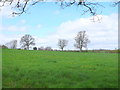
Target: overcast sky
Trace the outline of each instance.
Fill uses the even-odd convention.
[[[68,44],[68,46],[64,49],[74,49],[76,48],[72,45],[76,42],[75,41],[74,39],[78,32],[81,31],[85,30],[87,32],[88,38],[89,38],[91,42],[88,45],[88,49],[113,49],[118,48],[118,7],[113,7],[109,6],[113,3],[103,2],[100,4],[105,5],[105,8],[101,7],[102,8],[98,8],[98,12],[101,13],[99,16],[100,18],[102,17],[101,21],[99,22],[93,22],[89,19],[91,19],[91,17],[88,13],[84,15],[80,15],[84,12],[81,11],[82,7],[78,7],[74,6],[65,8],[66,9],[61,9],[59,5],[52,2],[47,2],[45,3],[37,4],[34,6],[29,8],[28,11],[20,16],[15,17],[11,17],[10,12],[11,11],[9,7],[5,7],[3,10],[5,11],[1,13],[0,14],[0,18],[2,19],[2,23],[0,26],[0,44],[4,44],[12,40],[18,40],[18,47],[20,47],[19,43],[20,39],[23,35],[28,34],[32,35],[35,39],[36,45],[34,45],[38,47],[45,46],[43,47],[49,46],[53,47],[51,48],[59,49],[57,45],[58,39],[65,39],[69,41]]]

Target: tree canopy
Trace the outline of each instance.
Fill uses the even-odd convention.
[[[74,45],[75,47],[80,49],[80,53],[81,52],[83,47],[86,48],[87,48],[87,44],[91,41],[88,39],[87,33],[86,35],[86,31],[82,31],[78,32],[78,33],[76,37],[75,36],[75,41],[76,43]]]
[[[35,40],[31,35],[27,34],[23,36],[22,35],[20,42],[20,43],[22,47],[23,48],[29,50],[29,49],[31,45],[35,45]]]

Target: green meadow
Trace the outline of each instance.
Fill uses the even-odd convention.
[[[2,76],[3,74],[2,81],[2,87],[5,88],[117,88],[118,86],[118,54],[116,53],[99,53],[85,52],[79,53],[81,52],[72,52],[52,51],[47,51],[27,50],[17,50],[7,49],[3,49],[2,54]]]

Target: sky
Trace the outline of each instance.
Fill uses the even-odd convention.
[[[88,49],[113,49],[118,48],[118,7],[111,7],[112,3],[110,2],[99,2],[106,7],[98,7],[97,10],[99,18],[101,18],[100,22],[95,22],[91,21],[92,15],[91,17],[89,13],[82,15],[84,13],[81,11],[85,9],[82,7],[78,7],[74,5],[73,6],[62,9],[59,5],[60,4],[55,4],[55,2],[43,2],[45,3],[41,3],[34,5],[36,6],[29,7],[27,8],[27,12],[19,16],[13,17],[9,14],[12,10],[8,7],[4,7],[2,11],[1,9],[0,16],[1,21],[0,30],[0,44],[4,44],[12,40],[18,40],[18,49],[20,46],[19,41],[20,43],[20,38],[26,34],[28,34],[32,35],[35,39],[36,47],[40,47],[43,46],[45,47],[50,46],[54,49],[59,49],[58,44],[57,46],[58,40],[59,39],[64,39],[68,40],[68,45],[64,48],[67,50],[72,50],[76,49],[74,46],[75,41],[74,39],[76,36],[78,32],[85,30],[87,34],[90,41],[90,43],[88,45]],[[95,16],[95,20],[97,19]]]

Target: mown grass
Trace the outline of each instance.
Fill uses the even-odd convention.
[[[19,50],[15,50],[3,49],[3,53],[2,59],[3,59],[2,63],[3,69],[3,83],[2,81],[3,88],[117,88],[118,86],[118,54],[106,53],[91,53],[69,52],[49,51],[35,51]]]

